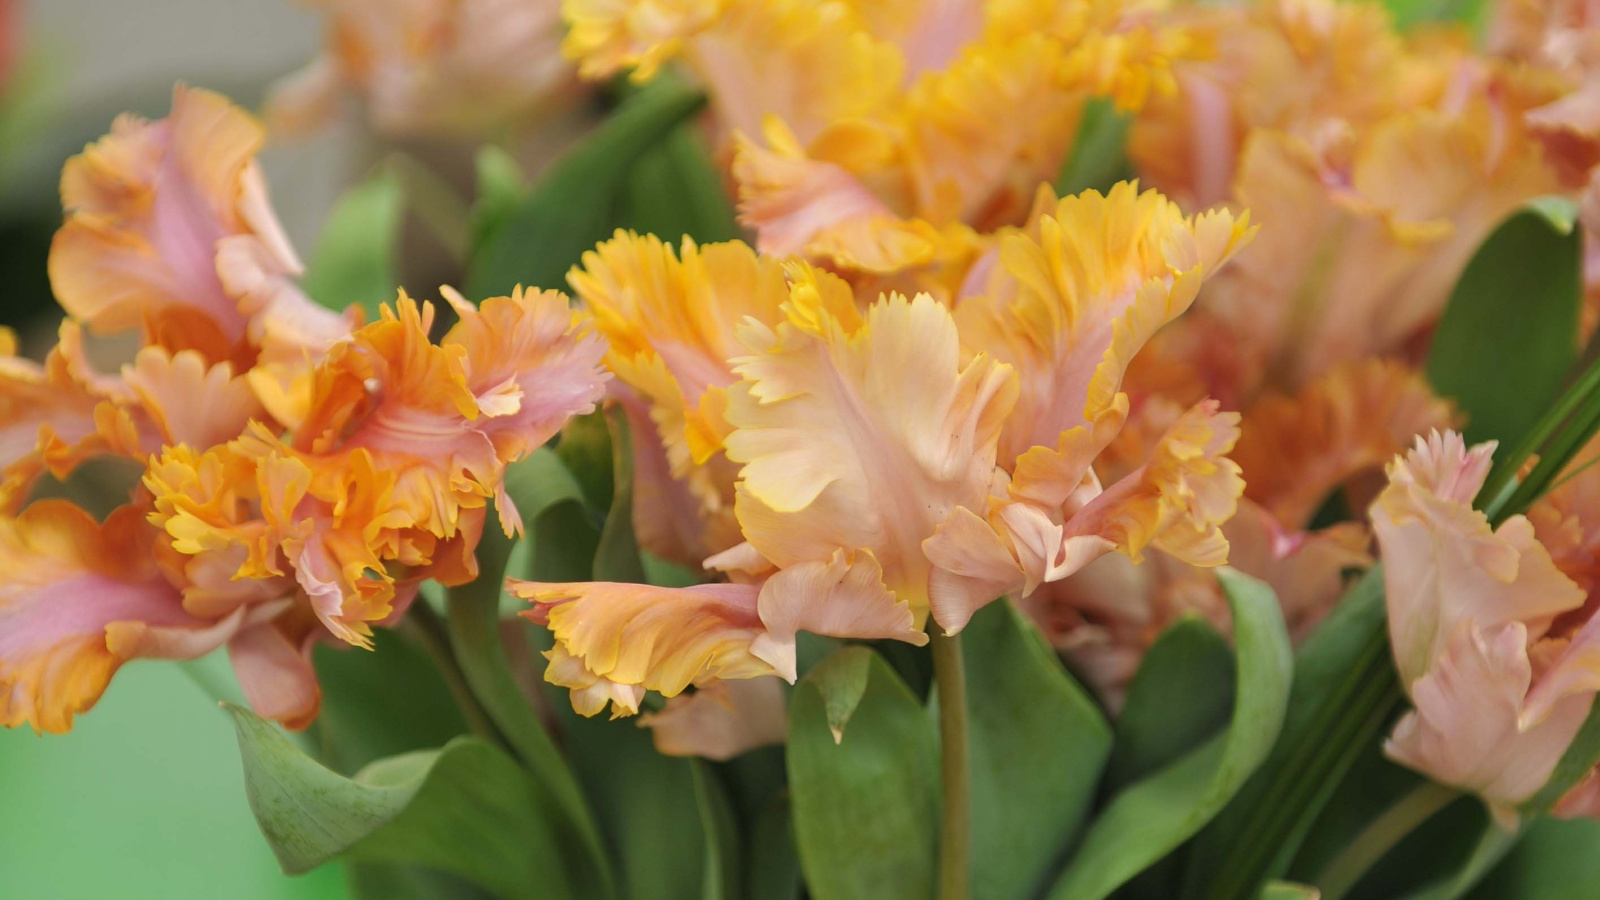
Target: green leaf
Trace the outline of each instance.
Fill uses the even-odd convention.
[[[320,645],[312,656],[324,699],[317,724],[321,737],[321,760],[337,771],[351,773],[378,759],[411,751],[437,747],[468,730],[452,696],[430,657],[392,629],[375,629],[373,652]]]
[[[790,701],[787,752],[796,844],[809,895],[817,900],[854,900],[858,898],[926,900],[932,896],[938,822],[938,752],[932,723],[918,702],[883,659],[866,647],[846,647],[815,667],[798,684]],[[849,728],[836,742],[832,725],[847,708]]]
[[[1592,706],[1583,726],[1575,736],[1544,786],[1521,807],[1524,815],[1535,816],[1545,814],[1569,791],[1594,771],[1596,765],[1600,765],[1600,705]]]
[[[779,797],[772,801],[754,822],[750,830],[750,847],[748,855],[747,878],[749,900],[800,900],[802,884],[798,858],[794,844],[790,805],[787,797]]]
[[[1491,823],[1485,822],[1471,853],[1464,865],[1447,877],[1423,889],[1406,895],[1404,900],[1456,900],[1468,892],[1491,870],[1495,867],[1517,842],[1518,832],[1503,830]]]
[[[1518,843],[1468,896],[1472,900],[1590,900],[1600,879],[1600,821],[1585,819],[1563,820],[1545,818],[1531,823]]]
[[[633,483],[631,446],[627,423],[620,409],[613,408],[605,414],[611,430],[611,451],[614,492],[593,559],[593,578],[597,581],[620,582],[642,584],[648,581],[642,562],[633,527]]]
[[[1147,652],[1132,681],[1116,726],[1115,742],[1106,778],[1108,789],[1115,791],[1169,764],[1196,747],[1226,724],[1234,701],[1235,667],[1233,653],[1226,640],[1204,619],[1188,615],[1167,628]]]
[[[982,900],[1006,900],[1033,896],[1078,831],[1088,813],[1111,745],[1111,730],[1100,711],[1010,602],[1000,601],[981,609],[961,635],[968,687],[970,728],[969,755],[972,783],[973,896]]]
[[[704,105],[704,95],[669,81],[660,81],[630,98],[576,149],[554,164],[516,208],[474,249],[469,270],[468,295],[474,299],[507,293],[516,285],[552,287],[563,285],[567,270],[579,261],[582,253],[611,235],[620,194],[628,172],[638,159]]]
[[[741,234],[720,173],[712,163],[704,143],[692,122],[679,126],[659,145],[641,156],[628,176],[621,218],[625,226],[639,232],[654,234],[670,244],[677,244],[684,235],[702,243],[733,240]]]
[[[362,900],[482,900],[493,896],[471,884],[451,875],[418,866],[402,865],[381,865],[368,863],[348,865],[350,894]]]
[[[511,213],[515,211],[527,194],[526,178],[516,160],[503,148],[491,144],[480,147],[475,157],[476,197],[470,214],[469,247],[481,247],[502,227]]]
[[[1265,763],[1225,811],[1204,830],[1190,854],[1183,897],[1211,900],[1253,900],[1269,880],[1283,876],[1308,832],[1342,780],[1403,699],[1390,659],[1381,566],[1373,567],[1296,652],[1290,704],[1278,743]]]
[[[1103,193],[1119,181],[1130,178],[1132,170],[1125,152],[1126,135],[1132,120],[1132,115],[1118,111],[1109,98],[1094,98],[1085,103],[1077,138],[1056,181],[1056,192],[1062,196],[1077,194],[1092,188]]]
[[[354,303],[362,308],[369,322],[376,319],[381,304],[395,301],[399,285],[395,262],[404,202],[400,180],[387,168],[345,192],[328,218],[302,281],[305,292],[320,304],[339,311]]]
[[[1463,271],[1434,334],[1427,364],[1427,378],[1442,395],[1454,398],[1468,416],[1465,434],[1470,443],[1494,439],[1509,448],[1526,434],[1557,395],[1578,354],[1577,333],[1582,291],[1581,265],[1582,236],[1576,228],[1563,232],[1541,211],[1524,210],[1511,216],[1490,235]]]
[[[477,550],[480,575],[475,581],[448,589],[447,598],[451,643],[466,681],[511,748],[531,770],[536,782],[565,814],[567,822],[581,841],[599,896],[610,896],[610,876],[597,828],[574,775],[511,672],[500,630],[501,594],[512,543],[500,529],[492,510]],[[543,448],[507,469],[506,488],[525,520],[543,521],[551,510],[573,507],[579,489],[555,456]]]
[[[615,467],[612,440],[612,427],[604,411],[595,412],[571,419],[563,429],[555,452],[582,490],[581,498],[599,514],[594,521],[598,524],[609,509],[615,493]]]
[[[1267,884],[1260,895],[1260,900],[1318,900],[1319,895],[1316,888],[1301,884],[1277,881]]]
[[[1283,724],[1290,693],[1292,658],[1288,637],[1275,594],[1265,584],[1226,568],[1218,573],[1232,610],[1237,651],[1236,700],[1228,731],[1162,770],[1118,793],[1095,821],[1085,839],[1050,895],[1053,900],[1099,900],[1178,847],[1209,821],[1228,803],[1271,751]]]
[[[655,751],[649,732],[632,720],[576,717],[567,706],[567,734],[574,765],[599,818],[618,867],[621,895],[628,900],[701,900],[712,895],[722,878],[722,852],[708,841],[702,797],[707,789],[696,770],[699,761],[663,756]],[[718,862],[713,878],[707,878],[711,860]]]
[[[706,900],[730,900],[742,896],[741,845],[739,830],[731,804],[725,791],[709,763],[702,760],[692,760],[692,769],[695,800],[706,848],[703,871],[702,897]]]
[[[243,708],[230,705],[243,760],[249,802],[265,837],[286,873],[305,873],[335,858],[352,862],[425,866],[447,872],[478,885],[502,900],[544,900],[587,896],[569,864],[571,837],[564,832],[559,813],[514,760],[477,738],[457,738],[441,750],[410,753],[371,764],[352,779],[338,775],[306,756],[278,729]]]

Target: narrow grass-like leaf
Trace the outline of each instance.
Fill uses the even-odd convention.
[[[968,689],[970,730],[969,755],[972,783],[973,896],[979,900],[1014,900],[1034,895],[1085,821],[1111,745],[1111,730],[1101,712],[1009,601],[992,603],[977,614],[962,634]]]
[[[1277,598],[1265,584],[1228,569],[1218,573],[1233,613],[1237,659],[1236,700],[1228,730],[1169,766],[1118,793],[1097,818],[1050,895],[1051,900],[1100,900],[1181,845],[1221,810],[1269,754],[1284,722],[1292,674],[1292,654]]]
[[[1590,900],[1600,882],[1600,821],[1588,819],[1561,820],[1546,818],[1531,823],[1517,844],[1467,897],[1474,900]]]
[[[815,667],[799,682],[790,701],[787,755],[796,842],[809,895],[816,900],[928,900],[932,897],[938,823],[938,750],[933,725],[921,705],[882,658],[866,647],[846,647]],[[853,673],[864,665],[868,674],[856,702],[842,705],[833,695],[842,689],[854,694],[857,676],[836,677],[841,668]],[[853,709],[841,740],[835,741],[829,713],[846,705]]]
[[[304,873],[334,859],[365,863],[420,865],[454,874],[486,889],[501,900],[553,900],[586,897],[584,877],[574,870],[571,835],[564,834],[563,814],[510,757],[477,738],[457,738],[441,750],[416,752],[375,762],[350,779],[340,776],[303,754],[280,730],[241,707],[229,706],[238,735],[250,804],[264,835],[287,873]]]

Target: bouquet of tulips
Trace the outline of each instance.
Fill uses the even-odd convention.
[[[331,35],[324,55],[274,87],[258,117],[216,92],[179,84],[164,119],[125,116],[64,166],[48,277],[64,314],[55,346],[31,358],[0,334],[0,723],[56,734],[90,711],[125,662],[226,656],[232,675],[206,681],[236,730],[250,809],[286,873],[346,865],[354,897],[523,900],[1594,899],[1600,883],[1600,598],[1600,118],[1600,12],[1578,0],[1220,0],[416,0],[318,0]],[[257,151],[356,111],[380,139],[426,137],[477,153],[471,196],[409,156],[393,155],[340,199],[307,263],[279,226]],[[402,285],[397,239],[407,221],[449,254],[452,286]],[[515,148],[577,114],[587,132],[547,166],[527,172]]]

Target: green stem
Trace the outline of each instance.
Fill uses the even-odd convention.
[[[1321,890],[1323,900],[1341,900],[1371,868],[1403,839],[1445,807],[1462,795],[1459,791],[1430,781],[1423,784],[1397,801],[1370,823],[1324,870],[1315,883]]]
[[[942,794],[942,816],[940,856],[939,900],[969,900],[971,869],[971,785],[969,759],[968,710],[963,656],[959,637],[942,635],[936,627],[931,640],[938,699],[941,744]]]
[[[452,648],[446,625],[424,599],[418,598],[401,624],[418,642],[435,662],[436,666],[471,733],[509,748],[504,737],[497,729],[466,681]]]
[[[470,208],[458,193],[436,173],[411,156],[395,152],[385,163],[388,170],[399,182],[408,204],[417,218],[438,241],[454,263],[464,265],[467,260],[471,218]]]

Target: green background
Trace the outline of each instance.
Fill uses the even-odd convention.
[[[257,830],[247,804],[233,726],[225,715],[178,665],[135,662],[123,669],[93,714],[79,717],[70,734],[37,736],[26,727],[0,733],[0,895],[31,900],[84,900],[115,897],[119,900],[187,900],[201,897],[234,900],[346,900],[343,872],[333,865],[293,880],[280,874],[269,848]]]

